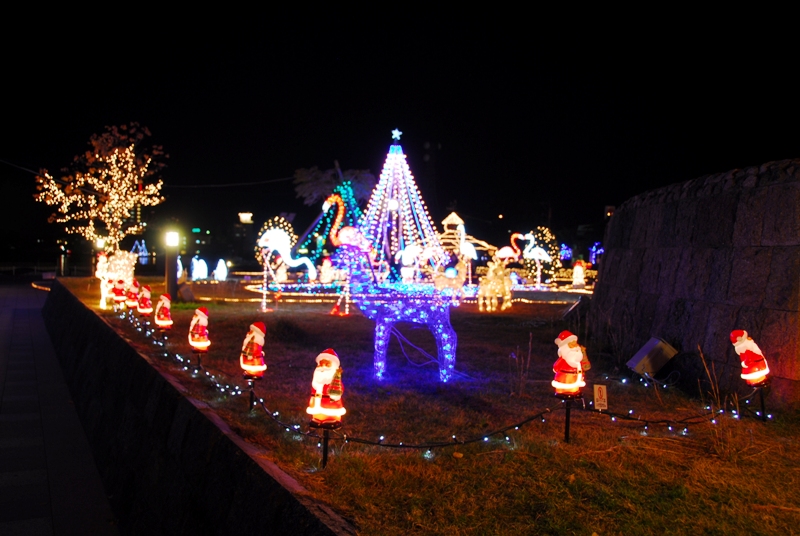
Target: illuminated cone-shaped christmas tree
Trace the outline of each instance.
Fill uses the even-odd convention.
[[[437,233],[422,199],[399,142],[401,132],[395,128],[393,132],[394,143],[390,148],[381,173],[379,181],[370,199],[360,226],[361,231],[375,249],[377,260],[393,263],[400,251],[408,251],[409,246],[416,246],[421,252],[420,261],[431,260],[434,264],[443,265],[447,263],[448,257],[437,237]]]

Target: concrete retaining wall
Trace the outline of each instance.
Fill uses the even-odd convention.
[[[56,280],[43,310],[45,321],[92,449],[97,466],[123,532],[133,534],[278,534],[286,535],[355,534],[354,528],[326,507],[308,499],[298,483],[264,458],[263,451],[245,442],[203,403],[185,396],[179,383],[158,371],[98,316],[86,307]]]
[[[697,351],[698,344],[707,358],[713,361],[723,387],[746,392],[739,377],[741,366],[728,337],[733,329],[746,329],[765,354],[773,374],[773,401],[785,404],[800,403],[800,160],[786,160],[707,176],[642,194],[625,202],[614,214],[606,230],[605,251],[592,303],[590,321],[595,339],[613,346],[617,355],[630,357],[652,337],[661,337],[682,352],[678,365],[688,384],[705,376]]]

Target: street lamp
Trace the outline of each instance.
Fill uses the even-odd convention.
[[[178,300],[177,285],[177,274],[175,268],[175,264],[177,260],[178,247],[179,243],[179,233],[175,231],[168,231],[165,236],[165,265],[166,283],[165,285],[166,291],[174,300]]]

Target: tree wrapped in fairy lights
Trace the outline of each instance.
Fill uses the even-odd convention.
[[[113,252],[119,248],[119,244],[127,235],[140,233],[145,225],[141,220],[140,206],[156,206],[165,199],[159,194],[163,184],[156,176],[165,164],[158,159],[167,157],[160,146],[147,146],[145,141],[151,134],[147,128],[133,123],[116,127],[106,127],[106,133],[92,135],[89,142],[91,148],[83,154],[76,156],[72,167],[62,170],[65,174],[58,178],[53,177],[43,168],[36,177],[36,186],[38,193],[33,195],[35,200],[57,207],[57,212],[51,215],[50,222],[64,223],[66,233],[79,234],[91,242],[103,238],[106,252]]]
[[[437,233],[411,172],[399,141],[401,132],[396,129],[392,132],[394,141],[391,146],[382,170],[379,181],[373,192],[360,225],[360,230],[374,248],[377,262],[385,262],[394,263],[398,255],[412,247],[420,252],[424,260],[430,259],[434,265],[443,266],[448,262],[449,257],[440,244]]]
[[[298,254],[305,254],[316,265],[326,253],[331,254],[338,245],[336,237],[339,229],[345,226],[357,227],[363,213],[354,194],[353,184],[347,180],[333,188],[332,194],[326,198],[321,214],[312,224],[298,242],[297,249]]]

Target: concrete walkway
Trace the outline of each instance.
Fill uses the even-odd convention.
[[[77,415],[41,316],[41,310],[48,293],[32,288],[29,283],[3,282],[0,286],[0,535],[107,535],[118,534],[117,526],[92,457],[89,445]]]

